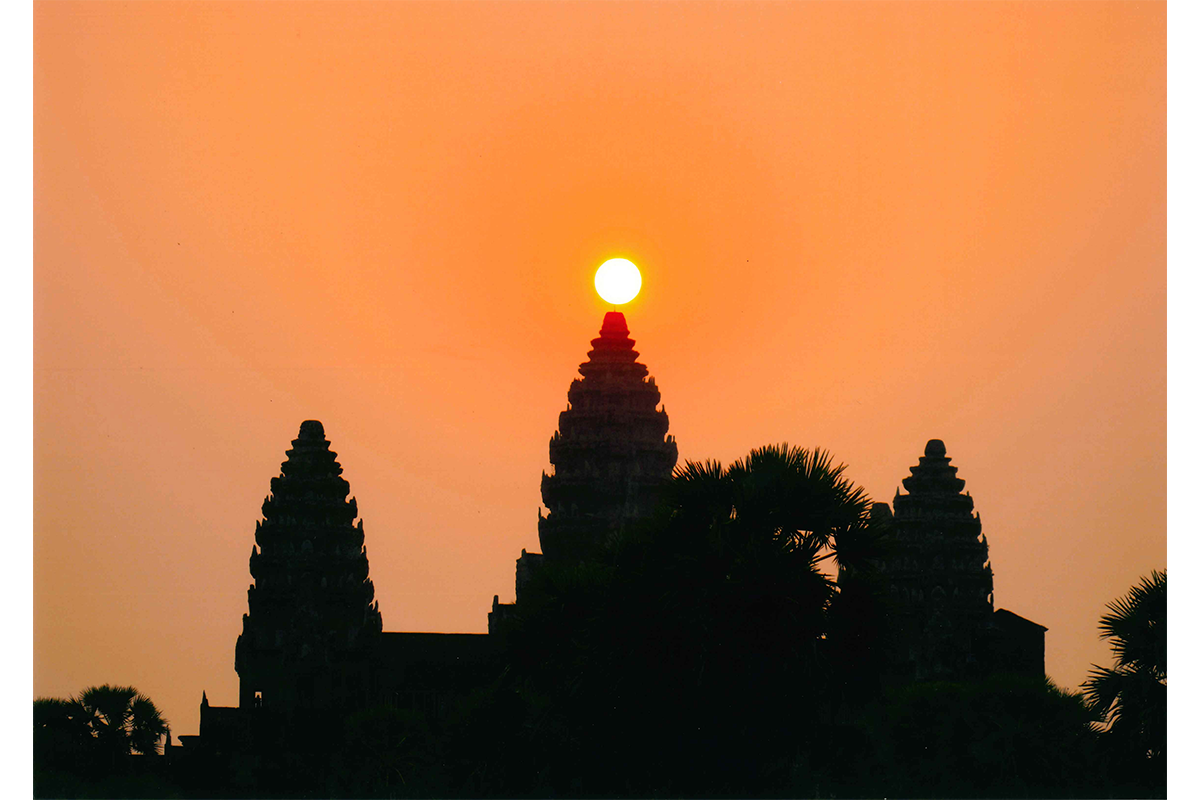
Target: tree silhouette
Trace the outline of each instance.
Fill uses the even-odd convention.
[[[1158,782],[1165,779],[1167,700],[1167,597],[1166,572],[1155,570],[1130,589],[1127,594],[1107,604],[1108,612],[1099,620],[1100,638],[1111,641],[1115,665],[1111,668],[1094,666],[1083,686],[1090,705],[1103,717],[1107,727],[1107,737],[1113,748],[1116,763],[1129,770],[1129,780]]]
[[[39,698],[33,702],[34,756],[38,764],[45,767],[58,766],[71,763],[93,741],[88,712],[75,699]]]
[[[81,693],[77,701],[87,715],[87,721],[96,740],[106,750],[120,754],[136,753],[146,755],[158,754],[158,741],[167,733],[168,725],[153,702],[132,687],[105,685],[97,687],[90,687]]]
[[[697,532],[704,529],[720,550],[725,545],[773,555],[785,561],[813,565],[830,558],[842,563],[863,561],[870,501],[864,490],[844,477],[845,465],[834,466],[829,453],[818,449],[811,451],[782,443],[756,449],[724,470],[718,462],[688,462],[677,471],[666,501],[676,523]]]
[[[154,703],[131,687],[105,685],[86,689],[76,698],[37,698],[33,704],[34,748],[34,796],[162,797],[175,796],[173,788],[162,780],[159,759],[128,758],[132,754],[153,755],[158,753],[159,740],[167,731],[167,725]]]
[[[1107,796],[1109,788],[1099,767],[1097,732],[1090,726],[1095,717],[1080,695],[1060,690],[1048,680],[1008,675],[995,675],[983,679],[953,683],[933,682],[902,684],[889,687],[884,701],[839,722],[816,753],[818,762],[831,766],[824,786],[830,797],[1082,797]],[[813,794],[800,785],[793,794]]]
[[[858,565],[866,575],[871,544],[868,497],[825,452],[781,445],[760,448],[726,468],[714,461],[679,466],[657,516],[625,531],[600,560],[576,564],[546,563],[529,579],[508,634],[509,655],[528,706],[529,749],[550,769],[547,784],[564,793],[673,794],[763,792],[787,785],[797,745],[818,737],[833,715],[832,703],[842,687],[829,622],[841,599],[833,567]]]

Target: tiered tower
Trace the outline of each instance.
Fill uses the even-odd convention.
[[[243,616],[243,631],[237,640],[235,666],[240,678],[240,707],[262,706],[286,711],[301,708],[342,708],[360,706],[370,698],[370,657],[383,626],[368,569],[362,521],[355,525],[357,506],[344,477],[320,421],[304,421],[277,478],[271,479],[271,493],[262,504],[263,521],[256,523],[256,543],[250,558],[250,571],[255,581],[248,590],[249,613]]]
[[[993,625],[993,574],[988,559],[988,546],[970,495],[963,493],[965,482],[958,478],[941,439],[929,440],[918,465],[910,468],[911,476],[903,479],[906,496],[897,490],[885,554],[879,565],[888,586],[893,614],[892,666],[900,678],[920,680],[955,680],[976,676],[989,668],[991,646],[988,631]],[[874,510],[874,516],[890,516],[886,504],[879,503]]]
[[[548,450],[553,473],[542,475],[541,492],[550,515],[539,519],[539,539],[546,559],[582,560],[597,555],[624,525],[649,513],[658,500],[661,487],[669,480],[678,457],[676,442],[667,433],[669,423],[665,409],[658,408],[660,393],[646,366],[640,363],[623,314],[613,311],[605,314],[599,337],[592,340],[588,360],[578,367],[583,379],[575,379],[568,390],[568,408],[560,413],[558,431],[552,436]]]

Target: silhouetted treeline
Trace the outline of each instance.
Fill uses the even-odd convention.
[[[34,793],[39,797],[175,797],[172,778],[158,756],[161,738],[167,733],[168,725],[153,702],[132,687],[106,685],[86,689],[74,698],[38,698],[33,704]]]

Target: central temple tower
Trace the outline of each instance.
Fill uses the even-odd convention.
[[[592,340],[587,361],[578,366],[582,378],[573,381],[568,391],[568,408],[559,414],[559,425],[549,444],[550,473],[542,472],[541,494],[549,515],[539,514],[538,533],[543,553],[522,552],[516,563],[516,592],[518,604],[526,581],[543,561],[571,564],[598,558],[627,525],[649,515],[659,500],[661,491],[670,479],[678,457],[676,441],[667,432],[669,423],[665,408],[659,408],[660,393],[646,366],[640,362],[623,313],[613,311],[605,314],[599,337]],[[496,596],[489,617],[489,632],[515,607],[500,603]]]
[[[578,367],[582,378],[573,381],[568,391],[568,408],[559,414],[559,425],[548,446],[552,472],[542,474],[541,493],[550,515],[539,519],[539,539],[546,559],[583,560],[598,554],[627,523],[647,515],[658,501],[660,487],[670,478],[678,457],[676,442],[667,433],[669,423],[665,408],[659,408],[660,392],[635,350],[624,315],[616,311],[605,314],[599,337],[592,340],[588,360]]]

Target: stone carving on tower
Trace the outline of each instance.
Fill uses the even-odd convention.
[[[235,664],[240,680],[240,707],[265,706],[285,711],[301,708],[340,708],[360,706],[370,699],[370,656],[382,630],[382,621],[369,572],[362,522],[354,523],[358,513],[356,500],[349,496],[349,485],[319,421],[304,421],[262,507],[263,521],[256,523],[255,544],[250,557],[250,571],[254,581],[248,591],[249,613],[243,616],[243,630],[237,641]]]

